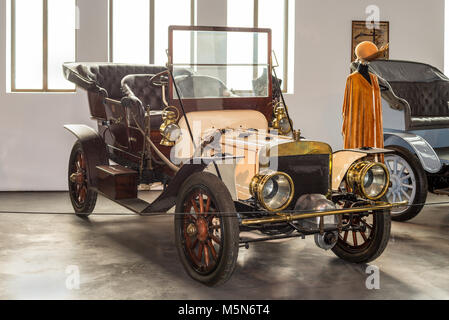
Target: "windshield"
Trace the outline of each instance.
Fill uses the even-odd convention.
[[[269,93],[269,32],[265,32],[234,31],[216,31],[180,30],[174,29],[172,36],[172,47],[170,51],[172,55],[173,72],[175,76],[175,81],[183,99],[222,98],[257,97],[268,97]],[[175,90],[173,90],[173,98],[177,99]]]

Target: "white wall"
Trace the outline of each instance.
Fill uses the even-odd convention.
[[[294,95],[288,95],[287,100],[295,125],[301,129],[306,137],[328,142],[335,148],[341,148],[341,138],[340,134],[341,118],[340,114],[345,81],[348,74],[350,61],[351,20],[365,20],[365,7],[374,3],[380,7],[382,20],[390,21],[391,58],[417,60],[442,68],[444,63],[444,0],[296,0],[295,85]],[[2,0],[0,4],[0,190],[65,190],[68,158],[71,147],[75,139],[61,127],[67,123],[83,123],[95,125],[89,118],[88,104],[85,92],[81,91],[75,94],[18,94],[6,93],[6,1]],[[80,11],[80,28],[77,35],[77,61],[106,61],[108,53],[107,32],[107,0],[77,0]],[[198,0],[198,25],[224,25],[226,20],[226,0]]]

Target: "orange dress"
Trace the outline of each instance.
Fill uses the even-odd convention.
[[[343,106],[343,124],[342,131],[344,142],[344,148],[348,149],[364,147],[384,148],[382,110],[380,90],[377,76],[370,72],[371,84],[358,72],[353,72],[347,79],[346,87]]]

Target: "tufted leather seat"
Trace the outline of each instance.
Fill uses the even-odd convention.
[[[423,127],[449,127],[449,107],[448,103],[449,99],[449,82],[441,80],[442,81],[424,82],[406,82],[391,82],[390,84],[397,96],[406,100],[410,107],[410,126],[414,128]]]
[[[449,128],[449,78],[444,75],[440,70],[428,64],[410,61],[392,60],[375,60],[370,63],[370,71],[378,75],[382,87],[382,96],[389,104],[391,108],[404,111],[405,125],[406,130],[424,129]],[[351,67],[354,71],[358,66],[354,62]]]
[[[82,77],[95,83],[99,88],[104,90],[106,97],[116,100],[120,100],[123,96],[121,85],[121,82],[124,77],[131,74],[155,74],[167,69],[163,66],[145,65],[116,64],[110,63],[104,63],[98,64],[92,63],[90,64],[79,64],[76,66],[76,70]]]
[[[131,110],[137,117],[139,124],[143,128],[144,111],[146,106],[150,106],[150,111],[159,111],[163,110],[162,93],[160,88],[156,88],[150,85],[150,80],[153,75],[151,74],[134,74],[126,76],[122,80],[122,89],[124,96],[121,101],[123,105]],[[161,115],[151,115],[150,119],[151,123],[150,124],[152,128],[159,128],[162,123],[162,119]],[[165,94],[168,94],[167,90]]]

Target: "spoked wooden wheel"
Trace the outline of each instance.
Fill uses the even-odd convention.
[[[354,214],[343,217],[343,223],[344,229],[339,235],[337,243],[332,250],[339,257],[347,261],[355,263],[366,263],[375,259],[382,254],[387,245],[390,235],[391,221],[390,212],[388,211],[380,211],[367,215]]]
[[[76,214],[86,216],[92,212],[95,206],[97,197],[97,193],[88,188],[87,179],[87,160],[79,142],[77,142],[73,147],[69,162],[68,179],[69,191],[71,202]]]
[[[181,188],[177,201],[175,219],[175,237],[176,245],[181,262],[189,275],[194,279],[210,286],[222,284],[229,279],[235,268],[239,246],[239,231],[238,220],[236,216],[234,203],[226,187],[221,180],[209,173],[197,173],[188,178]]]
[[[184,248],[189,258],[192,267],[200,274],[210,274],[217,266],[222,255],[222,236],[223,232],[222,227],[222,217],[216,214],[216,206],[211,197],[203,188],[193,189],[184,202],[184,213],[182,225],[183,238],[184,242]]]

